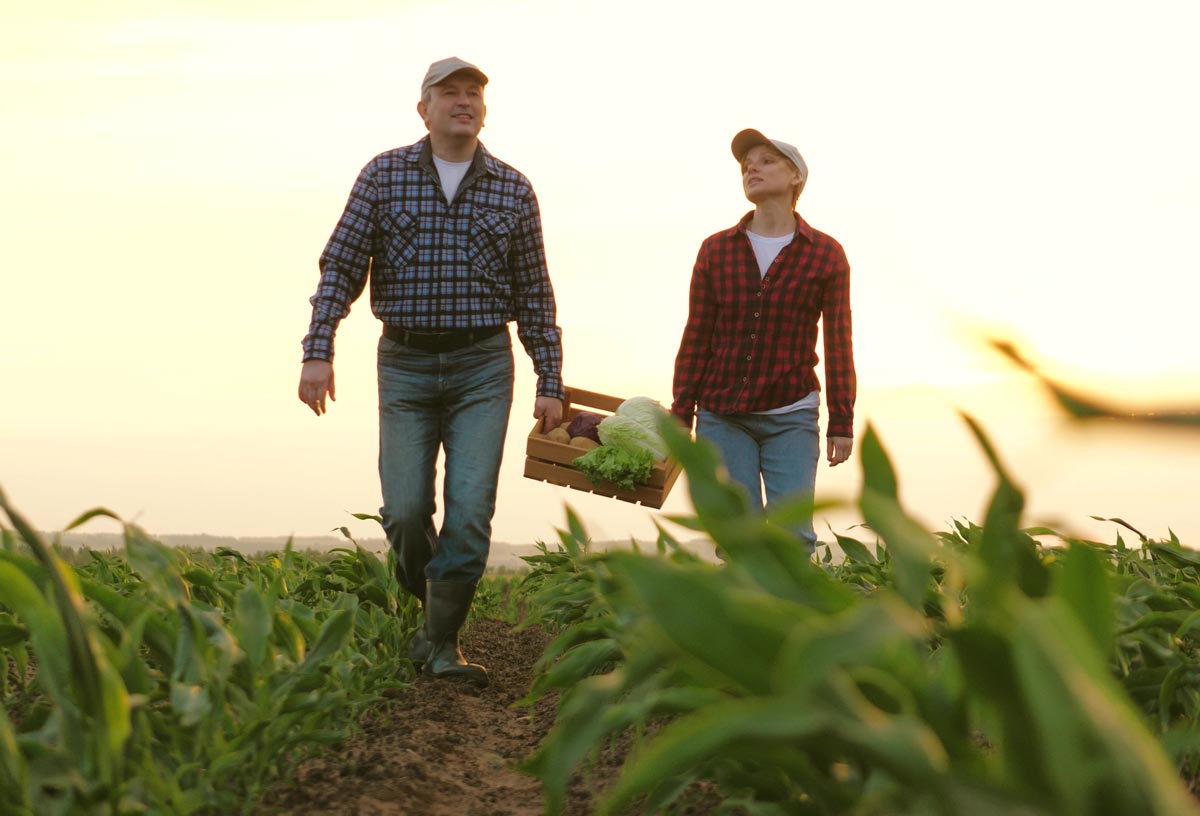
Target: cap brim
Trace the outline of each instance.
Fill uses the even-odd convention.
[[[755,129],[744,129],[735,135],[731,143],[731,150],[735,158],[740,162],[748,151],[752,148],[758,145],[772,145],[772,141],[763,134]]]
[[[471,76],[477,80],[482,86],[488,84],[488,77],[480,70],[473,68],[461,68],[448,74],[437,82],[439,83],[461,74],[466,74]]]

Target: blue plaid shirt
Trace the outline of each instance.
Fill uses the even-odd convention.
[[[310,327],[303,341],[304,359],[332,360],[335,330],[370,279],[372,313],[386,324],[417,331],[447,331],[497,326],[516,320],[519,338],[535,366],[538,395],[563,398],[561,330],[556,324],[556,305],[545,259],[539,206],[528,178],[496,158],[480,144],[452,202],[446,202],[427,137],[415,144],[380,153],[363,168],[350,194],[347,205],[320,258],[321,279],[315,295],[310,299],[313,309]]]

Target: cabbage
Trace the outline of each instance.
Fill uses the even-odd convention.
[[[595,427],[605,418],[601,415],[584,411],[576,415],[567,428],[567,432],[570,437],[583,437],[591,439],[599,444],[601,440]]]
[[[632,453],[640,450],[649,452],[655,460],[665,459],[668,452],[665,442],[653,426],[647,426],[628,416],[617,414],[603,419],[596,428],[603,446],[611,446]]]
[[[624,401],[616,410],[616,415],[628,417],[638,422],[657,435],[658,418],[668,414],[667,410],[657,401],[645,396],[635,396]]]

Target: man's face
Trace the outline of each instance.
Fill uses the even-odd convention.
[[[460,73],[451,76],[429,90],[427,98],[418,102],[418,112],[432,135],[442,138],[475,138],[483,126],[486,113],[482,85],[468,73]]]
[[[794,189],[799,183],[800,179],[798,169],[792,163],[777,151],[766,145],[756,145],[744,155],[741,163],[744,192],[749,200],[756,203],[769,197],[784,194],[790,197]]]

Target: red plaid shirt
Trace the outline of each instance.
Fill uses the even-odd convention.
[[[698,405],[715,413],[762,411],[789,405],[821,387],[815,372],[818,318],[823,321],[829,436],[852,437],[856,383],[851,334],[852,324],[849,291],[849,265],[840,243],[810,226],[798,215],[794,239],[782,250],[762,278],[746,229],[754,213],[749,213],[734,227],[708,237],[701,246],[692,275],[688,316],[675,365],[672,412],[690,428]]]

